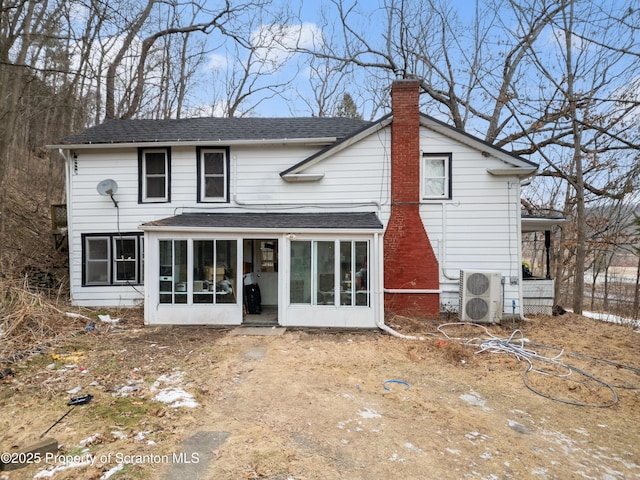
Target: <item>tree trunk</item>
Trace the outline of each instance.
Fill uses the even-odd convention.
[[[5,65],[0,65],[0,93],[6,101],[5,111],[0,113],[2,120],[2,130],[0,134],[0,233],[4,233],[6,226],[6,193],[7,189],[5,184],[10,170],[12,156],[11,152],[13,136],[15,132],[21,88],[23,87],[23,77],[31,33],[34,12],[37,2],[29,2],[27,8],[22,25],[22,39],[16,61],[13,65],[8,62],[8,51]]]
[[[573,186],[575,190],[576,212],[576,229],[577,243],[576,247],[574,284],[572,306],[574,313],[581,314],[583,309],[584,285],[584,273],[586,257],[586,245],[585,194],[584,175],[582,162],[581,143],[582,127],[578,118],[577,97],[574,91],[574,84],[576,80],[573,61],[573,36],[574,4],[573,0],[566,0],[570,3],[568,11],[563,9],[565,44],[565,59],[567,88],[566,95],[569,107],[569,114],[571,119],[573,142],[572,141],[573,156],[572,161],[575,172],[575,182]]]
[[[638,319],[639,308],[640,304],[640,252],[638,252],[638,261],[636,275],[635,289],[634,300],[634,304],[633,309],[634,319]]]

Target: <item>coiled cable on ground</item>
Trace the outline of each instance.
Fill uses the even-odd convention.
[[[524,384],[528,389],[537,394],[551,400],[572,405],[602,408],[610,407],[616,404],[619,399],[616,388],[639,389],[639,385],[613,385],[581,369],[562,360],[565,355],[565,349],[529,343],[521,330],[514,330],[508,338],[501,338],[494,335],[483,325],[465,322],[443,323],[437,328],[438,332],[450,341],[457,341],[463,345],[476,347],[476,354],[485,353],[500,353],[512,355],[519,361],[526,363],[526,367],[522,375]],[[550,376],[585,385],[589,382],[593,382],[609,392],[610,400],[596,403],[583,402],[554,396],[541,391],[532,386],[528,378],[531,373]],[[444,329],[456,326],[468,326],[482,329],[485,335],[481,337],[460,338],[449,335]],[[569,352],[570,355],[596,362],[600,362],[619,369],[625,369],[640,376],[640,369],[607,360],[580,354],[576,352]],[[553,356],[541,355],[538,350],[554,350],[559,352]],[[585,380],[580,380],[581,375]]]

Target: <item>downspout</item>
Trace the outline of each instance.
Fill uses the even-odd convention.
[[[447,202],[442,202],[442,217],[441,221],[442,227],[442,245],[441,250],[442,258],[440,263],[441,267],[441,271],[444,278],[448,280],[453,281],[459,282],[460,277],[452,277],[447,274],[446,269],[446,252],[447,232],[446,209]]]
[[[69,220],[73,218],[72,211],[73,213],[73,207],[71,201],[71,183],[73,164],[73,159],[70,155],[70,151],[59,148],[58,151],[60,155],[64,160],[65,164],[65,190],[67,210],[67,227],[68,259],[68,270],[69,279],[73,278],[72,274],[73,262],[71,258],[73,252],[74,254],[72,241],[73,223]],[[70,299],[72,303],[74,300],[74,286],[70,284],[69,286],[70,292]]]
[[[384,255],[381,239],[381,235],[378,233],[374,233],[374,243],[377,250],[377,257],[378,273],[375,278],[375,287],[377,294],[375,295],[377,306],[376,324],[379,329],[395,337],[407,340],[424,340],[424,337],[418,337],[410,335],[405,335],[398,332],[385,324],[384,318],[385,314],[384,303],[384,293],[388,290],[382,287],[384,280]]]
[[[405,335],[398,332],[394,330],[390,327],[384,323],[383,317],[377,324],[378,328],[386,332],[395,337],[407,340],[425,340],[424,337],[418,337],[410,335]],[[381,315],[384,316],[384,311]]]
[[[518,286],[517,291],[520,310],[518,315],[521,320],[527,320],[523,311],[523,272],[521,267],[522,263],[522,226],[521,209],[519,208],[521,195],[521,186],[520,182],[514,182],[515,192],[515,198],[513,204],[508,205],[510,209],[514,205],[515,213],[515,218],[516,240],[517,262],[516,270],[518,273]]]

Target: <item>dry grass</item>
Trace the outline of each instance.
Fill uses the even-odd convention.
[[[0,359],[4,362],[10,359],[18,357],[28,352],[42,348],[85,327],[86,322],[77,318],[73,318],[66,315],[68,304],[58,292],[42,291],[35,290],[30,288],[27,278],[19,279],[0,278],[0,289],[3,293],[0,299]]]
[[[182,451],[182,441],[197,432],[227,432],[229,437],[215,452],[205,479],[232,480],[245,478],[280,479],[441,478],[633,478],[640,469],[640,455],[635,447],[640,431],[634,419],[640,415],[640,375],[619,365],[639,366],[640,350],[639,333],[626,326],[611,325],[574,315],[535,318],[515,325],[533,342],[549,347],[548,356],[563,348],[566,361],[616,386],[619,401],[610,408],[586,408],[553,401],[550,397],[560,397],[597,405],[611,400],[606,388],[575,376],[577,381],[531,373],[527,380],[540,396],[525,387],[522,379],[526,363],[507,355],[480,353],[468,341],[488,333],[503,338],[512,334],[512,323],[484,328],[402,317],[390,317],[387,323],[402,333],[424,339],[410,342],[378,332],[290,331],[281,336],[232,336],[229,329],[143,327],[141,310],[103,311],[123,320],[113,329],[100,324],[91,334],[77,335],[89,320],[67,317],[66,304],[17,288],[6,292],[2,322],[12,329],[13,346],[23,348],[52,334],[56,345],[43,354],[21,359],[12,365],[16,375],[0,380],[0,449],[14,450],[33,443],[64,411],[72,388],[94,395],[93,403],[78,408],[49,433],[62,444],[61,453],[81,453],[80,441],[96,435],[99,440],[89,446],[90,453],[100,459],[110,454],[169,454]],[[153,387],[158,378],[182,372],[181,386],[201,404],[196,409],[172,408],[157,401]],[[112,479],[161,479],[170,465],[146,462],[128,465]],[[98,478],[117,465],[112,461],[55,473],[55,479]],[[45,467],[35,465],[9,474],[9,480],[30,478]],[[618,362],[614,365],[596,361],[593,357]],[[82,312],[93,318],[96,312]]]

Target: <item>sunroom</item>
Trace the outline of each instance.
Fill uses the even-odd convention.
[[[196,325],[237,325],[258,323],[284,326],[360,328],[375,328],[377,316],[382,315],[381,254],[382,225],[375,213],[188,213],[142,225],[145,235],[145,324]],[[257,285],[259,308],[256,312],[253,295]]]

